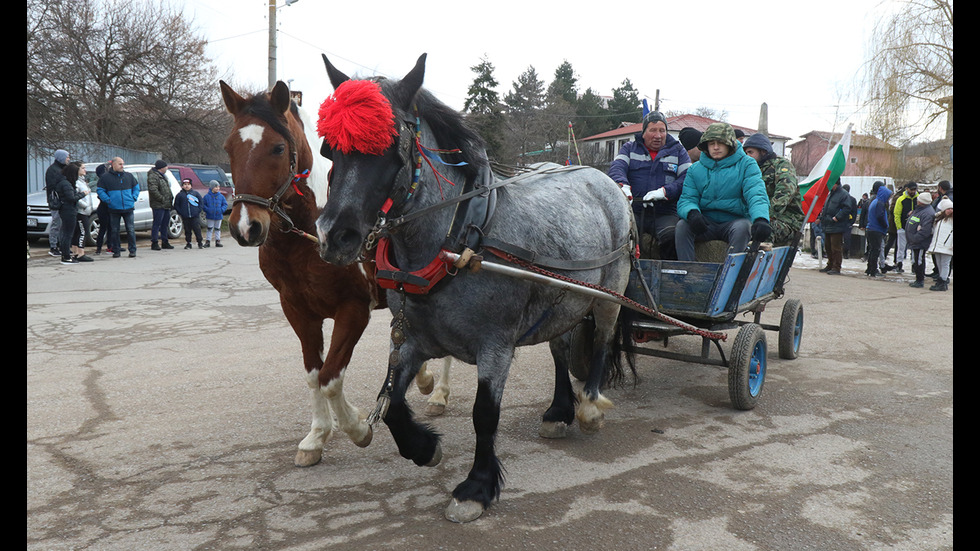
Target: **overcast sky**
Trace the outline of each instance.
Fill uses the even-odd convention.
[[[880,0],[823,0],[814,3],[785,0],[662,2],[588,2],[572,0],[561,2],[497,0],[491,2],[362,0],[300,0],[289,6],[278,0],[278,78],[304,93],[304,107],[313,110],[332,92],[320,55],[324,54],[348,76],[383,75],[398,79],[411,69],[420,54],[428,53],[424,86],[449,105],[460,110],[475,75],[470,69],[484,56],[494,65],[500,96],[508,92],[519,75],[532,65],[547,86],[558,66],[567,59],[575,71],[580,91],[590,87],[601,95],[607,95],[627,77],[651,105],[659,89],[662,110],[691,112],[701,106],[727,112],[729,123],[756,128],[762,102],[768,103],[769,132],[794,139],[811,130],[838,130],[850,122],[861,132],[857,87],[872,27],[893,3]],[[209,40],[208,53],[234,86],[255,90],[267,88],[269,0],[170,0],[192,18],[198,31]]]

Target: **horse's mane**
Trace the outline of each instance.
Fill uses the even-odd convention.
[[[420,88],[414,102],[420,118],[428,124],[440,149],[459,149],[462,153],[454,154],[441,154],[449,162],[467,162],[464,166],[458,167],[468,179],[475,178],[480,170],[488,165],[485,149],[485,143],[478,133],[469,127],[462,115],[437,99],[424,88]],[[388,98],[392,97],[394,87],[398,81],[378,79],[384,93]]]
[[[267,93],[258,93],[249,98],[241,114],[253,116],[267,123],[274,131],[291,140],[295,139],[292,135],[288,128],[288,124],[284,116],[278,113],[273,109]],[[302,120],[299,115],[297,106],[295,102],[291,100],[290,105],[290,110],[302,126]]]

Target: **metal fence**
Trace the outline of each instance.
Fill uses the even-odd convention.
[[[95,162],[103,162],[119,156],[128,164],[151,164],[162,157],[161,153],[136,150],[107,144],[88,142],[69,142],[53,147],[42,145],[27,138],[27,194],[43,190],[45,185],[44,176],[46,169],[53,161],[53,154],[56,149],[64,149],[69,152],[72,161]]]

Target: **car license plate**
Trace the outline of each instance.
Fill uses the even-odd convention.
[[[38,223],[37,219],[35,218],[27,218],[27,227],[32,228],[37,227]]]

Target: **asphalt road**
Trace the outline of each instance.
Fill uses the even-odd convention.
[[[310,427],[310,398],[301,367],[299,344],[280,311],[277,294],[259,273],[256,252],[225,239],[223,249],[151,251],[144,237],[136,259],[99,257],[87,265],[63,266],[39,248],[27,262],[27,550],[341,549],[445,549],[876,550],[905,551],[953,549],[953,294],[908,288],[908,275],[873,281],[846,267],[844,276],[829,276],[802,266],[791,271],[786,295],[804,303],[805,324],[800,358],[790,361],[777,358],[775,333],[767,333],[769,370],[762,400],[753,411],[736,411],[729,405],[726,370],[706,365],[640,357],[640,383],[605,392],[615,403],[600,433],[585,436],[574,427],[564,441],[538,438],[538,421],[552,394],[551,362],[546,345],[521,349],[511,370],[496,443],[508,477],[499,502],[475,522],[460,526],[442,518],[451,490],[469,470],[474,444],[470,413],[475,392],[475,369],[462,363],[454,366],[450,404],[444,416],[429,420],[443,435],[444,462],[434,468],[420,468],[400,457],[385,426],[377,425],[373,444],[362,450],[342,436],[328,442],[322,463],[306,469],[292,466],[296,446]],[[353,404],[369,410],[383,381],[390,314],[378,311],[355,352],[345,387]],[[671,340],[671,350],[697,352],[700,340],[682,336]],[[777,324],[783,300],[772,302],[762,321]],[[410,395],[420,416],[426,399],[413,388]]]

